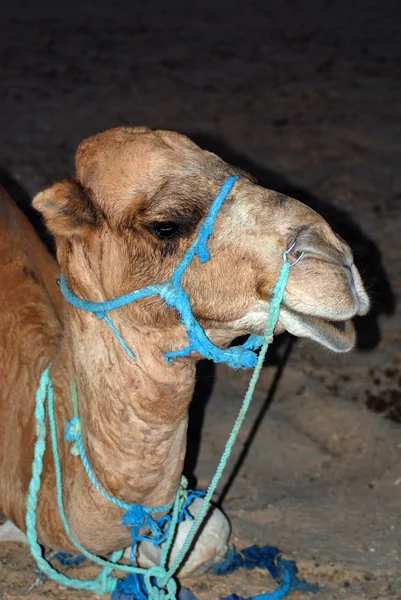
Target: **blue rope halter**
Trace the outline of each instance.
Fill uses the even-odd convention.
[[[37,440],[35,444],[32,477],[28,491],[26,520],[27,534],[31,549],[39,567],[53,579],[64,585],[101,593],[114,590],[117,581],[111,574],[114,569],[132,573],[137,600],[176,600],[177,589],[174,576],[191,545],[207,511],[214,492],[220,479],[249,406],[264,359],[276,325],[290,269],[302,256],[293,263],[289,263],[288,256],[294,244],[282,254],[283,264],[271,298],[269,312],[264,336],[251,335],[243,345],[222,350],[212,344],[193,315],[189,299],[181,284],[183,275],[196,255],[202,264],[210,259],[207,243],[212,233],[216,218],[223,202],[229,194],[238,178],[234,176],[227,179],[213,202],[206,218],[199,228],[197,237],[175,269],[170,279],[164,283],[148,286],[105,302],[92,302],[81,299],[70,291],[63,274],[60,279],[60,287],[65,298],[76,308],[91,312],[107,323],[130,358],[135,360],[134,356],[109,317],[108,312],[148,296],[159,295],[169,307],[177,310],[186,329],[189,342],[187,348],[164,354],[169,365],[176,357],[186,356],[194,351],[216,362],[224,362],[234,368],[244,368],[255,367],[247,392],[213,479],[206,493],[185,490],[186,484],[183,480],[174,500],[172,513],[154,519],[151,515],[170,511],[172,505],[154,508],[128,504],[112,497],[103,490],[96,479],[88,461],[82,441],[75,385],[71,386],[71,396],[74,409],[74,418],[67,423],[65,434],[67,440],[74,443],[71,453],[79,455],[90,481],[105,498],[126,511],[121,522],[132,529],[131,561],[135,562],[135,545],[140,540],[151,541],[156,547],[166,541],[159,565],[149,569],[117,564],[122,555],[122,551],[114,552],[109,561],[91,554],[72,535],[63,506],[63,488],[53,401],[53,388],[49,372],[50,366],[43,372],[37,393],[35,412]],[[36,525],[36,515],[47,432],[45,410],[46,398],[48,403],[48,413],[56,478],[57,500],[60,515],[67,537],[82,555],[104,568],[96,580],[86,581],[66,577],[53,569],[43,557],[38,541]],[[171,566],[167,568],[167,560],[174,538],[176,526],[182,519],[191,517],[187,509],[193,498],[205,495],[202,506],[178,555]],[[286,596],[293,586],[294,574],[290,567],[286,567],[281,588],[272,594],[263,594],[255,598],[262,600],[277,600]],[[140,535],[140,529],[146,526],[150,529],[151,536]],[[262,346],[259,356],[253,351]]]
[[[135,361],[135,357],[107,314],[111,311],[141,299],[154,295],[159,295],[166,303],[168,307],[175,308],[178,312],[187,332],[189,344],[186,348],[163,354],[170,365],[173,360],[179,357],[187,356],[193,351],[217,363],[225,363],[235,369],[241,368],[245,369],[255,367],[258,358],[254,351],[263,344],[263,336],[251,335],[243,345],[234,346],[226,350],[220,349],[209,340],[204,331],[192,313],[190,300],[181,283],[184,273],[196,255],[203,264],[211,258],[207,244],[212,233],[218,213],[224,201],[230,193],[239,177],[233,176],[227,179],[214,200],[204,221],[199,228],[197,237],[175,269],[169,280],[161,284],[154,284],[104,302],[93,302],[82,299],[71,292],[63,275],[60,279],[60,289],[66,300],[76,308],[91,312],[107,323],[129,357]]]

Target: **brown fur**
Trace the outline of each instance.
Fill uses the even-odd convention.
[[[41,371],[51,362],[64,482],[66,511],[73,533],[89,549],[101,555],[129,544],[129,533],[120,524],[120,510],[106,502],[90,484],[77,457],[72,456],[63,437],[64,421],[72,416],[67,379],[70,373],[77,382],[84,442],[90,462],[103,488],[125,501],[156,505],[171,502],[179,481],[184,457],[188,407],[194,387],[195,356],[180,360],[168,367],[161,353],[186,346],[186,334],[175,312],[154,296],[113,312],[112,319],[138,360],[131,362],[105,324],[94,316],[64,304],[55,282],[60,271],[16,206],[3,193],[0,204],[0,306],[2,312],[0,370],[0,510],[24,530],[25,498],[31,473],[34,436],[34,398]],[[227,176],[239,172],[178,133],[126,127],[110,130],[82,142],[77,153],[77,180],[57,183],[37,196],[34,202],[55,237],[59,265],[74,293],[88,300],[101,301],[167,278],[196,235],[197,227]],[[284,250],[296,239],[292,260],[303,250],[305,256],[291,272],[277,333],[287,328],[342,351],[352,346],[353,330],[348,323],[344,333],[329,324],[328,320],[347,321],[352,315],[366,313],[368,301],[347,245],[335,235],[321,217],[301,203],[257,186],[246,174],[223,204],[209,245],[213,259],[203,265],[194,259],[183,280],[195,312],[211,339],[223,347],[242,332],[262,333],[268,308],[268,299],[278,275]],[[52,456],[46,456],[39,506],[39,540],[55,549],[71,551],[57,513]],[[172,240],[159,239],[152,228],[162,221],[177,221],[181,233]]]

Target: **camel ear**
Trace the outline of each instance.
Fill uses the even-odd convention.
[[[37,195],[33,200],[33,205],[35,209],[42,213],[48,228],[54,236],[70,236],[75,235],[83,237],[89,233],[98,223],[97,211],[91,201],[88,194],[80,183],[73,181],[63,181],[55,184]]]

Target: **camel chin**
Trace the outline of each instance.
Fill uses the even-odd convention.
[[[356,339],[355,327],[351,319],[341,320],[330,320],[319,317],[297,313],[287,308],[282,308],[280,316],[280,324],[290,333],[298,337],[304,337],[315,341],[327,348],[337,353],[344,353],[349,351],[354,347]]]
[[[230,533],[230,525],[228,520],[221,510],[215,507],[211,507],[200,531],[185,560],[177,572],[179,579],[203,574],[225,558],[228,548],[228,541]],[[159,564],[164,544],[157,548],[150,542],[141,542],[138,546],[137,559],[138,565],[143,568],[149,568]],[[186,519],[177,526],[177,533],[169,557],[168,565],[171,566],[178,554],[193,524],[193,520]],[[188,509],[194,518],[202,507],[203,499],[195,498]],[[129,559],[130,547],[125,550],[124,557]]]

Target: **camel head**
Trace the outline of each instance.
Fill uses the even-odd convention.
[[[337,352],[349,351],[356,341],[352,318],[368,311],[369,301],[348,245],[336,235],[322,217],[300,202],[259,186],[245,173],[229,165],[212,153],[204,151],[183,135],[166,131],[153,131],[144,127],[119,127],[87,139],[78,148],[76,160],[76,180],[59,182],[35,197],[34,205],[43,215],[49,229],[55,237],[59,264],[71,290],[85,300],[104,301],[154,283],[161,283],[169,279],[175,267],[196,237],[198,228],[220,188],[228,176],[241,175],[219,211],[208,247],[212,258],[203,264],[196,257],[185,273],[182,283],[190,298],[193,313],[214,343],[223,347],[240,334],[263,334],[269,306],[269,299],[282,265],[282,253],[293,244],[289,259],[292,263],[302,254],[301,260],[291,268],[276,333],[285,331],[314,340]],[[176,311],[169,309],[159,297],[153,296],[120,309],[120,318],[136,327],[155,328],[167,331],[180,326]]]

